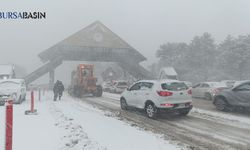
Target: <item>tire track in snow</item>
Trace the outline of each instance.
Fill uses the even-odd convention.
[[[190,145],[191,149],[208,149],[219,150],[223,149],[226,150],[233,149],[237,150],[240,149],[244,150],[248,150],[249,145],[247,140],[243,139],[239,140],[238,138],[233,138],[232,136],[237,136],[237,134],[233,134],[230,137],[230,132],[228,132],[226,137],[222,137],[225,133],[223,129],[222,133],[219,129],[224,127],[222,126],[226,126],[228,130],[231,126],[222,122],[218,122],[211,120],[206,120],[206,118],[197,118],[194,116],[188,116],[188,121],[185,117],[177,118],[161,119],[155,120],[151,120],[141,114],[143,113],[137,113],[126,111],[120,111],[119,101],[111,100],[108,98],[92,98],[84,98],[84,101],[95,106],[99,106],[105,110],[109,110],[116,113],[121,112],[119,117],[126,119],[135,123],[139,126],[148,128],[153,131],[164,134],[178,140],[185,142]],[[214,132],[212,127],[214,123],[219,126],[218,130],[219,134]],[[204,126],[202,127],[198,125],[204,121],[208,124],[211,124],[211,126]],[[247,137],[243,133],[243,137]],[[215,133],[212,137],[213,133]],[[236,133],[237,131],[233,132]]]
[[[83,130],[81,126],[82,125],[75,124],[73,120],[75,119],[71,118],[70,118],[66,116],[65,115],[58,107],[57,108],[53,102],[50,105],[50,109],[49,107],[50,112],[55,119],[56,121],[55,126],[56,126],[63,129],[68,133],[61,138],[63,145],[59,150],[105,150],[107,149],[101,146],[96,142],[89,139],[87,135]]]

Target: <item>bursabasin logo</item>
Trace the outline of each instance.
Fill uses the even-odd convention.
[[[0,19],[46,19],[46,12],[0,12]]]

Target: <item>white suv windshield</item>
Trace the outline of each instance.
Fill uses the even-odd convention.
[[[188,88],[186,84],[182,82],[172,82],[170,83],[162,83],[161,86],[163,90],[176,91],[187,90]]]

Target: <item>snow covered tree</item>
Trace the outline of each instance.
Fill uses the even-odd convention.
[[[236,39],[235,39],[230,36],[229,36],[220,44],[219,49],[222,52],[219,58],[220,60],[220,69],[224,72],[226,77],[230,79],[242,80],[243,79],[249,79],[250,73],[250,35],[245,35],[247,36],[240,36]]]
[[[186,43],[166,43],[168,44],[161,45],[159,50],[157,51],[156,56],[160,58],[160,62],[159,63],[160,67],[164,67],[169,66],[178,67],[178,65],[185,56],[188,46]]]
[[[195,36],[191,42],[189,46],[189,51],[186,57],[186,62],[191,73],[195,79],[196,80],[205,81],[209,80],[209,77],[212,76],[213,71],[216,64],[215,63],[216,49],[216,45],[212,37],[209,33],[205,33],[201,36]]]

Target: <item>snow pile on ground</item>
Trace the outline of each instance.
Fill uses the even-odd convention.
[[[48,106],[46,103],[40,102],[35,103],[36,110],[37,108],[38,110],[38,115],[25,115],[24,113],[25,111],[30,109],[30,106],[29,101],[31,100],[26,100],[25,102],[20,105],[14,105],[13,108],[13,150],[33,150],[31,149],[39,150],[43,150],[45,149],[50,150],[54,150],[58,148],[58,144],[60,141],[60,137],[64,135],[64,131],[59,129],[58,128],[54,126],[54,119],[50,114],[48,110]],[[0,112],[1,110],[0,118],[4,120],[2,121],[0,125],[0,130],[1,136],[5,134],[5,129],[4,131],[5,126],[4,121],[5,123],[5,113],[1,113],[5,111],[5,107],[4,106],[0,106]],[[2,139],[1,137],[0,142],[0,146],[1,148],[4,143],[4,138]]]
[[[170,150],[180,149],[179,146],[174,145],[165,140],[158,135],[139,129],[117,119],[94,107],[83,102],[85,100],[75,99],[65,94],[61,101],[52,101],[53,95],[50,93],[46,93],[46,95],[42,97],[41,101],[36,100],[35,107],[38,111],[38,115],[24,115],[24,111],[30,108],[29,99],[20,105],[14,105],[14,115],[13,138],[13,149],[16,150],[72,150],[124,150],[155,150],[172,149]],[[4,134],[4,126],[5,114],[4,116],[5,106],[0,106],[0,120],[1,118],[0,131],[2,137]],[[4,145],[4,138],[0,137],[0,150]],[[37,92],[35,96],[37,98]]]
[[[197,113],[204,114],[212,116],[216,116],[217,118],[229,120],[233,122],[240,122],[246,124],[248,124],[250,127],[250,118],[245,117],[241,116],[235,116],[230,114],[226,114],[222,112],[218,112],[205,110],[197,108],[193,108],[192,111],[192,112]]]
[[[173,149],[179,149],[175,145],[171,145],[160,137],[154,134],[137,129],[139,128],[132,127],[128,124],[111,117],[106,116],[104,112],[89,105],[82,103],[82,100],[76,99],[76,101],[72,101],[70,97],[64,97],[64,103],[60,103],[55,106],[64,112],[64,115],[70,118],[74,118],[74,123],[82,125],[82,129],[87,132],[89,138],[99,142],[99,144],[106,147],[106,149],[111,150],[118,150],[116,149],[123,150],[140,150],[140,149],[144,150]]]
[[[64,115],[62,111],[56,107],[54,103],[52,103],[50,108],[50,112],[55,119],[56,121],[55,126],[56,126],[62,129],[66,130],[67,133],[62,137],[61,146],[60,150],[78,150],[82,149],[87,150],[91,150],[95,149],[102,150],[106,150],[106,148],[104,148],[98,144],[99,143],[93,141],[88,138],[87,133],[84,132],[81,125],[73,123],[74,118],[68,118],[68,117]]]

